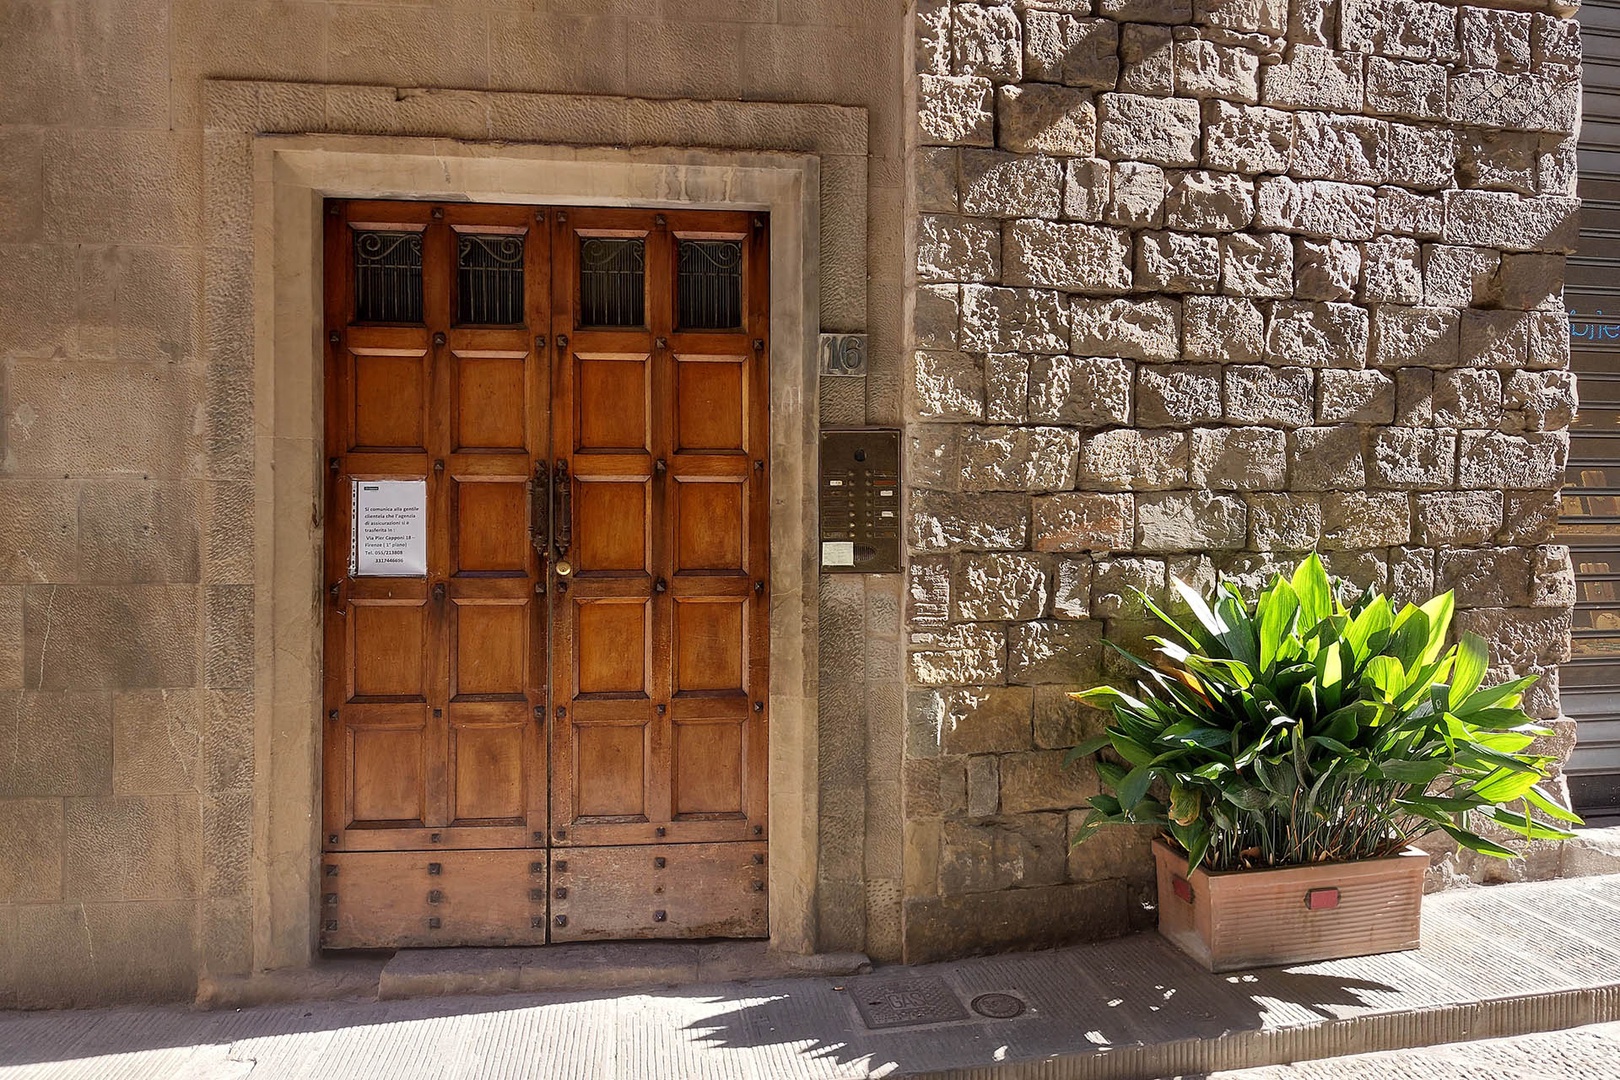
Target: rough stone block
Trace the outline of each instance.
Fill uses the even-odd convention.
[[[1489,547],[1474,549],[1450,549],[1437,552],[1437,583],[1441,589],[1454,591],[1458,608],[1503,607],[1529,606],[1536,549],[1516,547]]]
[[[981,755],[968,758],[966,764],[966,815],[972,818],[994,817],[999,808],[999,759],[992,755]],[[942,865],[949,865],[949,852],[942,853]]]
[[[1454,485],[1456,473],[1456,437],[1450,433],[1411,427],[1392,427],[1373,431],[1371,438],[1371,480],[1376,487],[1412,490],[1436,490]]]
[[[1200,38],[1176,41],[1174,54],[1176,87],[1177,94],[1195,98],[1214,98],[1253,105],[1259,98],[1260,55],[1251,50]]]
[[[914,354],[913,375],[913,401],[917,416],[922,419],[957,420],[980,420],[984,418],[984,395],[985,391],[984,358],[980,355],[956,352],[920,351]]]
[[[1077,486],[1082,490],[1116,491],[1184,488],[1188,481],[1189,448],[1187,434],[1182,431],[1159,429],[1119,428],[1098,433],[1082,441],[1078,467]]]
[[[1124,162],[1112,166],[1110,194],[1104,210],[1105,219],[1112,224],[1135,227],[1158,227],[1162,225],[1167,186],[1164,172],[1159,166],[1138,162]]]
[[[1154,862],[1151,846],[1153,829],[1141,826],[1111,826],[1094,833],[1082,842],[1075,844],[1087,812],[1077,811],[1069,815],[1070,844],[1068,874],[1071,881],[1090,882],[1112,879],[1123,879],[1145,889],[1152,883]]]
[[[1288,109],[1320,109],[1352,113],[1360,112],[1364,103],[1364,90],[1361,66],[1354,56],[1337,54],[1331,49],[1305,44],[1295,44],[1283,62],[1266,68],[1263,78],[1262,100],[1266,105]]]
[[[1118,494],[1067,493],[1038,496],[1033,501],[1033,549],[1037,551],[1103,551],[1129,549],[1134,506],[1131,496]]]
[[[1294,275],[1293,247],[1288,236],[1280,233],[1224,235],[1220,240],[1221,262],[1221,288],[1227,294],[1247,298],[1284,298],[1292,295]]]
[[[1088,684],[1099,676],[1102,650],[1102,625],[1093,621],[1048,620],[1010,624],[1007,630],[1007,679],[1012,684],[1059,684],[1074,687]]]
[[[136,1001],[167,1002],[190,1000],[196,993],[198,965],[196,951],[196,900],[160,901],[118,901],[114,902],[18,905],[13,960],[17,970],[33,973],[18,1000],[24,1007],[68,1007]]]
[[[1415,304],[1421,301],[1423,293],[1422,275],[1419,264],[1420,250],[1417,240],[1388,236],[1375,238],[1363,245],[1363,274],[1359,299],[1368,303],[1394,303]]]
[[[1569,547],[1562,545],[1546,545],[1535,548],[1530,574],[1530,605],[1537,607],[1570,608],[1577,602],[1577,593],[1575,572]]]
[[[961,472],[960,462],[961,430],[957,424],[911,424],[906,436],[905,474],[911,484],[921,488],[949,491],[958,489]]]
[[[1057,12],[1032,10],[1026,12],[1026,33],[1024,39],[1024,66],[1030,80],[1112,90],[1118,76],[1118,23],[1105,19],[1088,19]]]
[[[1057,619],[1083,619],[1088,617],[1091,603],[1091,587],[1093,572],[1091,559],[1083,556],[1075,557],[1060,556],[1055,559],[1052,612]]]
[[[1105,161],[1076,159],[1066,162],[1063,191],[1063,217],[1092,222],[1102,221],[1110,200],[1112,167]]]
[[[1137,557],[1118,557],[1097,560],[1094,569],[1091,615],[1094,619],[1146,618],[1148,600],[1162,604],[1168,587],[1168,569],[1165,559]]]
[[[1191,166],[1199,163],[1201,126],[1199,103],[1188,99],[1160,98],[1128,94],[1105,93],[1099,96],[1099,153],[1106,158],[1123,161],[1144,161],[1167,166]]]
[[[927,212],[957,213],[960,209],[959,151],[955,148],[919,147],[916,156],[915,183],[918,209]]]
[[[973,149],[969,150],[930,151],[934,153],[951,153],[959,158],[961,208],[964,213],[984,217],[1056,217],[1060,211],[1062,171],[1059,163],[1051,158]]]
[[[1329,368],[1359,368],[1365,365],[1368,354],[1369,321],[1366,309],[1352,305],[1337,303],[1279,301],[1274,306],[1268,330],[1268,352],[1272,363]]]
[[[1325,491],[1362,488],[1367,480],[1361,430],[1357,426],[1347,425],[1301,428],[1289,434],[1290,446],[1289,476],[1291,488],[1301,491]]]
[[[913,29],[916,69],[919,74],[949,75],[951,68],[951,14],[949,0],[920,0],[916,7]]]
[[[933,286],[922,285],[916,289],[914,295],[915,303],[912,324],[917,346],[923,349],[954,349],[959,348],[961,312],[961,289],[955,285]]]
[[[1117,880],[1082,884],[1067,884],[953,896],[922,897],[906,901],[905,958],[909,964],[954,958],[973,953],[1047,947],[1116,936],[1132,930],[1127,887]]]
[[[1174,44],[1171,28],[1167,26],[1129,22],[1121,27],[1120,54],[1122,65],[1116,89],[1122,92],[1155,96],[1171,96],[1174,88]]]
[[[1503,526],[1497,537],[1497,542],[1506,544],[1545,543],[1552,538],[1557,528],[1561,506],[1561,501],[1556,491],[1543,491],[1504,492]]]
[[[1098,0],[1098,13],[1124,23],[1146,23],[1183,24],[1192,21],[1192,0]]]
[[[1105,226],[1026,219],[1008,223],[1002,248],[1003,278],[1009,285],[1030,285],[1083,293],[1123,293],[1131,290],[1130,238],[1126,231]]]
[[[1034,721],[1035,745],[1039,748],[1062,748],[1071,747],[1088,737],[1101,732],[1105,715],[1068,697],[1069,689],[1058,686],[1037,686],[1035,690]]]
[[[952,5],[951,17],[952,70],[955,75],[984,77],[998,83],[1017,83],[1023,76],[1022,27],[1016,13],[1006,6]]]
[[[1436,426],[1453,428],[1496,429],[1503,419],[1503,393],[1501,377],[1495,370],[1468,369],[1437,373],[1434,382],[1433,419]]]
[[[1289,177],[1276,176],[1263,179],[1258,184],[1256,222],[1259,227],[1293,232],[1308,236],[1354,240],[1370,239],[1376,230],[1376,195],[1373,188],[1323,180],[1297,181]]]
[[[1093,427],[1128,423],[1131,411],[1133,367],[1129,362],[1113,358],[1085,358],[1066,356],[1039,356],[1031,361],[1028,400],[1028,415],[1032,421]]]
[[[1453,75],[1449,85],[1447,119],[1456,124],[1569,134],[1575,130],[1579,116],[1578,69],[1547,65],[1535,73],[1515,74],[1492,71],[1463,71]]]
[[[196,685],[199,618],[196,589],[186,586],[142,585],[109,586],[35,585],[24,591],[25,672],[28,686],[42,689],[180,687]]]
[[[1276,490],[1285,486],[1286,470],[1286,435],[1281,431],[1258,427],[1195,428],[1189,433],[1190,477],[1193,486],[1211,490]]]
[[[1414,59],[1451,60],[1458,57],[1456,42],[1456,13],[1454,9],[1421,0],[1344,0],[1342,6],[1339,43],[1343,49]]]
[[[1447,243],[1477,245],[1512,251],[1574,252],[1578,239],[1579,199],[1561,196],[1542,196],[1527,198],[1505,192],[1487,191],[1448,191],[1446,195],[1447,216],[1444,237]]]
[[[985,376],[986,384],[985,411],[986,419],[993,422],[1022,422],[1028,418],[1029,374],[1031,358],[1020,354],[993,354],[985,358]]]
[[[113,739],[113,792],[120,795],[195,792],[201,790],[200,764],[204,724],[204,699],[201,691],[189,689],[126,691],[112,696]],[[251,761],[251,743],[247,751]]]
[[[942,629],[914,630],[910,635],[909,658],[911,680],[919,686],[967,686],[1002,683],[1006,672],[1006,635],[1001,628],[990,624],[958,623]]]
[[[1384,305],[1375,309],[1372,362],[1380,368],[1400,368],[1416,366],[1446,368],[1455,366],[1458,358],[1460,317],[1455,309],[1438,307],[1411,307]]]
[[[1094,152],[1096,137],[1096,112],[1089,94],[1073,88],[1053,84],[1031,83],[1022,85],[997,87],[996,113],[999,124],[999,144],[1005,150],[1023,153],[1047,153],[1068,156],[1085,156]]]
[[[1216,100],[1205,102],[1204,166],[1246,174],[1286,172],[1291,164],[1293,140],[1293,119],[1289,113],[1269,108],[1243,106]]]
[[[1375,56],[1368,58],[1366,76],[1366,98],[1368,111],[1375,113],[1421,120],[1444,121],[1446,117],[1448,74],[1444,65],[1399,60]]]
[[[1418,194],[1396,187],[1385,186],[1377,189],[1376,224],[1378,232],[1409,236],[1420,239],[1435,239],[1441,236],[1444,226],[1444,196]]]
[[[1566,256],[1535,253],[1510,253],[1502,256],[1497,273],[1496,290],[1504,307],[1516,309],[1559,309],[1562,305],[1562,288],[1565,278]]]
[[[1467,309],[1460,314],[1459,363],[1468,366],[1483,367],[1518,368],[1526,365],[1529,343],[1530,319],[1526,313],[1509,310],[1504,311]]]
[[[70,582],[77,576],[79,520],[75,486],[57,481],[0,479],[0,580],[15,582]]]
[[[1403,492],[1327,492],[1322,495],[1323,532],[1322,543],[1325,548],[1358,550],[1387,547],[1409,543],[1411,538],[1411,518],[1409,497]]]
[[[993,84],[989,79],[969,76],[944,76],[924,74],[918,76],[918,138],[921,145],[951,145],[994,146],[995,117],[992,110]]]
[[[1301,368],[1277,368],[1265,365],[1243,365],[1224,368],[1225,398],[1225,419],[1235,423],[1295,427],[1309,425],[1313,418],[1313,371]]]
[[[1183,302],[1183,357],[1188,360],[1202,360],[1233,363],[1254,363],[1264,357],[1264,321],[1259,309],[1253,302],[1243,298],[1189,296]]]
[[[962,287],[961,340],[964,347],[972,351],[1053,354],[1068,351],[1066,302],[1061,294],[1049,290],[997,288],[979,285],[967,285]]]
[[[1526,366],[1532,369],[1567,369],[1571,358],[1572,332],[1569,316],[1563,311],[1537,311],[1528,314],[1528,334]]]
[[[1572,617],[1570,609],[1477,608],[1457,611],[1454,624],[1457,634],[1473,631],[1490,643],[1490,657],[1493,663],[1518,668],[1533,665],[1556,665],[1568,660]]]
[[[1070,490],[1073,486],[1080,434],[1072,428],[1025,426],[971,427],[964,436],[961,455],[963,472],[960,491],[1037,491]]]
[[[1249,547],[1258,551],[1296,551],[1313,549],[1319,542],[1322,530],[1322,513],[1319,496],[1288,493],[1256,493],[1247,496],[1249,528]]]
[[[1511,132],[1488,129],[1465,129],[1458,148],[1457,181],[1465,187],[1512,192],[1527,196],[1536,194],[1542,136],[1535,133]]]
[[[1042,750],[1007,755],[1001,759],[1001,808],[1005,814],[1022,814],[1052,810],[1065,810],[1081,805],[1099,790],[1092,769],[1084,763],[1067,764],[1064,750]]]
[[[1018,550],[1026,547],[1029,507],[1028,498],[1015,495],[965,494],[914,490],[909,501],[909,543],[912,550],[919,553],[967,550]]]
[[[1179,293],[1212,291],[1218,287],[1221,265],[1219,240],[1215,237],[1190,233],[1149,231],[1136,234],[1136,288],[1154,291]],[[1091,291],[1114,291],[1106,288]]]
[[[1246,506],[1239,498],[1199,491],[1143,494],[1137,497],[1137,550],[1152,552],[1171,552],[1239,549],[1244,546],[1247,531]]]
[[[1314,240],[1297,237],[1294,242],[1294,296],[1303,300],[1341,301],[1354,299],[1358,283],[1361,279],[1362,257],[1360,245],[1337,240]]]
[[[1086,300],[1076,298],[1070,303],[1071,331],[1068,350],[1072,354],[1147,360],[1172,360],[1179,357],[1181,305],[1178,301],[1158,297],[1142,299]]]
[[[1504,404],[1510,410],[1508,428],[1513,431],[1545,431],[1566,428],[1572,422],[1577,404],[1576,380],[1574,374],[1566,371],[1518,371],[1511,375],[1506,386]]]
[[[186,899],[200,895],[201,830],[198,798],[193,794],[80,799],[67,799],[64,816],[65,838],[63,876],[64,895],[69,899],[83,901]]]
[[[951,621],[950,584],[950,566],[946,557],[917,555],[911,559],[907,568],[907,581],[905,610],[908,622],[913,627],[943,627]]]
[[[1317,420],[1324,424],[1355,423],[1390,424],[1394,422],[1396,397],[1394,380],[1383,372],[1371,370],[1352,371],[1333,370],[1320,372],[1318,380]]]
[[[919,281],[930,283],[959,282],[996,282],[1001,278],[1001,230],[996,222],[979,218],[950,215],[921,215],[918,220],[917,245],[917,272]]]
[[[1522,436],[1464,431],[1459,436],[1458,482],[1462,487],[1486,489],[1557,489],[1560,485],[1568,450],[1568,432],[1531,433]]]
[[[1194,0],[1195,15],[1194,21],[1202,25],[1237,31],[1254,32],[1280,38],[1286,31],[1288,19],[1288,4],[1282,0]]]
[[[54,799],[6,799],[0,802],[0,815],[4,816],[6,828],[0,831],[0,903],[53,903],[62,900],[62,866],[64,841],[63,800]],[[11,974],[1,965],[0,973]]]
[[[1360,116],[1346,116],[1313,112],[1295,113],[1295,145],[1289,175],[1303,179],[1323,179],[1354,183],[1376,184],[1385,181],[1391,167],[1389,151],[1389,126],[1387,122]]]
[[[1417,126],[1393,122],[1389,124],[1388,177],[1391,183],[1420,190],[1440,190],[1455,182],[1458,151],[1456,135],[1450,129],[1433,126]]]
[[[1489,543],[1503,524],[1503,494],[1498,491],[1433,492],[1416,502],[1415,537],[1419,542],[1436,547],[1479,545]]]
[[[1221,369],[1215,365],[1144,366],[1138,370],[1137,402],[1137,424],[1142,427],[1185,427],[1195,423],[1219,420],[1222,416]]]
[[[1244,177],[1231,173],[1195,170],[1176,173],[1171,177],[1165,201],[1165,223],[1169,228],[1195,232],[1227,233],[1247,228],[1252,221],[1254,213],[1253,183]]]
[[[945,752],[952,754],[1002,753],[1027,749],[1031,745],[1032,731],[1033,690],[1028,687],[957,687],[945,693],[942,740]]]
[[[1500,254],[1489,249],[1430,243],[1423,248],[1423,267],[1426,304],[1465,307],[1473,304],[1492,306],[1496,300],[1496,277],[1500,262]]]

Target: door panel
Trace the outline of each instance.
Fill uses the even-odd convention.
[[[323,943],[329,947],[513,944],[609,937],[764,936],[765,915],[767,661],[767,237],[763,217],[734,213],[335,202],[327,219],[327,555]],[[426,485],[428,572],[417,578],[350,577],[352,483],[409,479]]]

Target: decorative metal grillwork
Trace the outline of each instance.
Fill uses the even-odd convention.
[[[737,240],[681,240],[679,244],[678,279],[678,325],[684,329],[728,329],[741,327],[742,271],[742,242]]]
[[[415,232],[381,231],[360,231],[355,234],[354,257],[355,301],[356,320],[367,322],[420,323],[423,317],[423,259],[422,234]]]
[[[496,325],[518,324],[524,322],[524,238],[519,235],[492,235],[460,234],[458,245],[458,322],[463,324]]]
[[[641,238],[623,239],[582,237],[580,249],[580,300],[582,325],[604,327],[610,326],[639,327],[645,324],[645,244]]]

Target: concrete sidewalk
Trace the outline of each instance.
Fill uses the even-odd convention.
[[[1219,976],[1198,969],[1151,933],[1079,948],[878,971],[866,975],[801,977],[668,990],[334,1001],[207,1012],[172,1006],[0,1015],[0,1079],[240,1078],[544,1078],[771,1078],[940,1077],[1140,1080],[1620,1021],[1620,876],[1455,890],[1425,900],[1423,946],[1418,952]]]

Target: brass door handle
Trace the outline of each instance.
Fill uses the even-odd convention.
[[[553,481],[553,494],[554,508],[552,544],[556,555],[559,560],[566,556],[571,546],[571,503],[572,485],[566,461],[557,459]]]
[[[548,506],[550,501],[550,474],[545,461],[535,463],[533,475],[529,483],[530,515],[530,538],[532,546],[543,563],[549,544],[547,525]]]

